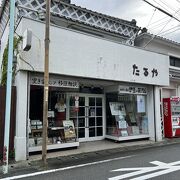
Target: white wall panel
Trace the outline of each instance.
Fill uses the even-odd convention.
[[[127,46],[103,39],[81,33],[60,28],[51,25],[50,35],[51,33],[50,42],[50,61],[49,65],[51,73],[62,74],[66,75],[100,79],[111,80],[149,84],[160,85],[169,85],[169,63],[168,56],[147,51],[133,47]],[[32,70],[32,66],[36,71],[43,72],[44,68],[44,35],[45,25],[41,23],[27,19],[22,19],[22,32],[29,28],[33,30],[33,42],[31,50],[28,52],[23,52],[21,56],[25,60],[32,65],[31,66],[30,66],[22,61],[20,61],[20,69],[28,70]],[[133,66],[135,63],[140,71],[140,76],[133,75]],[[157,68],[158,75],[152,78],[152,70]],[[143,68],[148,68],[149,74],[147,77],[144,74]]]

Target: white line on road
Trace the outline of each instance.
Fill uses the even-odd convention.
[[[175,166],[177,167],[174,167],[170,169],[162,170],[158,172],[153,173],[139,177],[131,179],[132,180],[145,180],[159,176],[171,173],[172,172],[174,172],[180,170],[180,166]]]
[[[119,180],[132,177],[134,176],[138,176],[135,178],[129,180],[146,180],[150,178],[156,177],[161,175],[168,174],[172,172],[178,171],[180,170],[180,166],[176,166],[179,165],[180,165],[180,161],[178,161],[170,163],[166,163],[158,161],[152,161],[151,164],[157,165],[158,166],[148,167],[144,167],[126,168],[122,168],[113,170],[110,172],[127,171],[133,171],[126,174],[121,175],[110,178],[107,180]],[[154,172],[152,171],[156,171],[159,170],[159,172]],[[145,174],[146,173],[150,173],[149,174]],[[140,176],[137,175],[142,175],[142,176]]]
[[[10,177],[8,177],[0,180],[11,180],[23,178],[37,176],[37,175],[41,175],[45,174],[52,173],[56,172],[61,171],[72,169],[75,169],[76,168],[88,166],[100,164],[109,162],[123,159],[128,158],[134,157],[136,155],[131,155],[133,156],[129,156],[114,158],[105,160],[93,162],[91,163],[82,164],[68,167],[56,169],[44,171],[42,171],[34,173],[27,174],[21,175]]]

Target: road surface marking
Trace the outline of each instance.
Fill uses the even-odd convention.
[[[8,177],[1,180],[11,180],[23,178],[37,176],[37,175],[41,175],[45,174],[52,173],[56,172],[61,171],[72,169],[75,169],[76,168],[88,166],[100,164],[109,162],[123,159],[128,158],[134,157],[136,155],[131,155],[133,156],[129,156],[114,158],[105,160],[93,162],[91,163],[82,164],[68,167],[56,169],[44,171],[37,172],[28,174],[21,175],[10,177]]]
[[[144,180],[155,177],[166,174],[176,171],[178,171],[180,170],[180,161],[178,161],[170,163],[166,163],[158,161],[153,161],[149,163],[156,165],[157,166],[149,167],[144,167],[128,168],[124,168],[113,170],[111,172],[128,171],[134,171],[132,172],[121,175],[110,178],[108,179],[111,180],[119,180],[123,179],[128,178],[139,175],[142,175],[135,178],[129,180]],[[150,174],[143,175],[145,173],[149,173]],[[152,171],[156,171],[159,170],[161,171],[155,172]],[[177,166],[178,164],[179,166]]]

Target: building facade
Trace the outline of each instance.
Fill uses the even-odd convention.
[[[134,47],[134,40],[139,30],[134,19],[130,22],[104,15],[64,2],[52,1],[50,34],[49,87],[48,128],[48,149],[55,149],[78,146],[80,142],[102,140],[107,138],[119,141],[146,138],[159,141],[162,140],[161,128],[160,101],[159,102],[160,93],[159,89],[163,86],[169,86],[169,60],[167,55],[153,52]],[[16,125],[15,147],[16,161],[28,159],[29,153],[36,151],[41,151],[42,139],[43,89],[44,81],[43,77],[44,67],[44,34],[45,26],[43,14],[45,10],[45,1],[22,1],[18,0],[16,4],[17,13],[16,26],[16,34],[21,37],[27,29],[32,31],[32,41],[30,51],[23,51],[21,42],[19,45],[19,52],[17,55],[17,66],[15,80],[15,84],[17,88],[17,102]],[[7,38],[8,26],[4,26],[3,32],[1,30],[1,39],[3,43],[2,52],[7,43]],[[8,3],[4,1],[4,10]],[[1,21],[3,18],[3,12],[1,12]]]
[[[161,103],[163,98],[169,98],[173,96],[180,96],[180,50],[180,44],[171,40],[158,36],[153,35],[148,33],[142,33],[136,38],[135,42],[135,46],[141,47],[143,48],[154,52],[166,54],[168,57],[169,55],[169,77],[170,85],[165,87],[160,88],[161,101]],[[162,111],[162,135],[164,136],[163,114],[163,112]]]

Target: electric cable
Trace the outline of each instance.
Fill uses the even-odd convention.
[[[165,36],[163,35],[168,35],[177,31],[180,30],[180,28],[177,29],[173,31],[169,32],[168,32],[162,35]],[[179,25],[179,27],[180,27],[180,26]]]
[[[155,37],[155,36],[159,35],[159,34],[167,25],[171,20],[172,18],[163,26],[163,28],[159,31],[160,32],[155,35],[153,35],[153,36],[143,47],[143,48],[147,48],[146,47]]]
[[[171,12],[166,8],[164,7],[159,3],[155,0],[153,0],[154,2],[167,11],[168,11],[169,14]]]
[[[159,35],[163,35],[163,34],[172,30],[176,28],[180,27],[180,25],[176,25],[178,26],[175,26],[171,28],[160,33],[159,34]]]
[[[146,0],[142,0],[151,6],[157,9],[168,16],[175,19],[179,22],[180,22],[180,20],[173,15],[166,11],[152,4]],[[176,12],[177,12],[177,11],[176,10]],[[175,14],[176,14],[176,13],[175,12]]]
[[[163,28],[159,31],[160,32],[155,35],[153,35],[153,37],[145,44],[143,48],[145,48],[155,37],[156,36],[160,34],[167,25],[172,19],[173,18],[173,14],[172,16],[167,23],[167,24],[166,23],[164,27],[163,25]],[[178,9],[175,13],[175,14],[180,11],[180,9]]]
[[[158,23],[158,22],[168,18],[167,16],[162,18],[158,20],[156,20],[156,21],[151,23],[151,25]]]
[[[177,11],[173,8],[171,8],[173,7],[167,4],[161,0],[158,0],[170,9],[174,11]],[[163,23],[158,24],[160,25],[157,24],[157,25],[150,28],[148,29],[152,31],[154,29],[160,28],[158,27],[166,22]],[[159,5],[164,8],[161,4],[154,0],[153,1]],[[178,13],[177,13],[175,14],[180,14]]]
[[[28,62],[21,57],[21,55],[19,55],[19,59],[31,67],[34,72],[35,70],[35,68]]]
[[[180,21],[180,20],[175,17],[175,16],[180,10],[179,8],[177,11],[173,14],[175,15],[173,15],[162,9],[158,7],[157,7],[154,5],[145,0],[142,0],[155,8],[157,8],[157,9],[170,17],[171,17],[169,20],[163,27],[160,31],[158,31],[160,32],[155,35],[153,35],[153,37],[145,44],[143,48],[147,48],[146,47],[155,37],[156,36],[163,31],[163,30],[172,19],[173,18],[177,20],[179,23]]]
[[[159,0],[159,1],[170,9],[174,11],[175,11],[177,10],[173,8],[168,4],[167,4],[161,0]]]
[[[169,21],[169,17],[168,20],[165,21],[153,26],[149,28],[148,29],[152,31],[167,23]]]
[[[148,23],[147,27],[148,29],[148,27],[150,24],[150,23],[152,20],[155,14],[156,10],[156,8],[155,8],[151,17]]]
[[[166,6],[166,8],[159,3],[155,0],[152,0],[155,2],[160,6],[165,9],[169,11],[169,12],[172,11],[174,11],[172,13],[176,12],[178,10],[176,9],[169,4],[168,4],[161,0],[159,0],[162,4]],[[168,7],[169,9],[170,10],[167,9]],[[180,15],[179,13],[176,14],[179,14]]]

